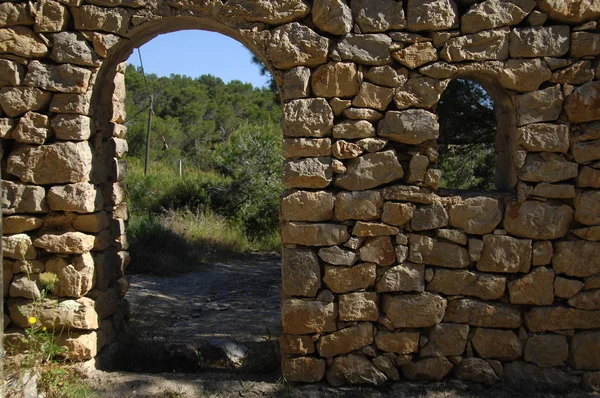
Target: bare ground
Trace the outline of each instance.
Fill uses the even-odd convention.
[[[251,259],[202,265],[194,272],[171,277],[131,276],[131,285],[128,297],[131,304],[132,316],[128,331],[115,343],[104,350],[96,363],[90,362],[81,366],[90,383],[101,398],[147,397],[151,398],[216,397],[355,397],[442,398],[525,397],[540,398],[565,397],[569,398],[596,397],[600,395],[575,391],[559,394],[513,390],[497,386],[489,387],[452,380],[439,383],[411,382],[390,383],[382,388],[357,387],[331,388],[325,383],[309,384],[290,384],[280,377],[277,337],[280,333],[280,257],[261,255]],[[235,369],[221,359],[203,355],[206,344],[213,339],[234,341],[250,349],[240,368]]]

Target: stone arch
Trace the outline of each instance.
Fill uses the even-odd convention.
[[[8,314],[21,333],[35,288],[24,276],[26,268],[54,270],[62,281],[56,301],[67,303],[39,315],[40,322],[52,326],[57,319],[73,331],[63,339],[74,357],[89,358],[116,334],[127,313],[122,268],[127,262],[122,185],[116,168],[121,151],[119,126],[90,123],[107,112],[102,89],[90,100],[96,83],[106,84],[124,52],[103,70],[101,63],[133,45],[120,45],[138,29],[149,36],[161,30],[160,19],[201,18],[205,26],[239,38],[272,68],[282,90],[286,193],[282,196],[282,371],[289,381],[378,384],[399,378],[440,380],[448,375],[483,382],[531,380],[564,389],[592,381],[600,367],[600,308],[598,304],[600,189],[600,79],[600,10],[595,1],[573,0],[574,8],[556,0],[456,2],[452,0],[256,0],[161,0],[69,1],[39,0],[34,3],[11,1],[0,3],[0,62],[3,72],[0,76],[1,135],[6,165],[4,257],[10,266],[3,293],[8,294]],[[437,137],[437,122],[432,111],[445,79],[470,73],[484,80],[491,76],[510,94],[496,98],[516,121],[515,148],[510,158],[516,169],[516,195],[497,198],[468,195],[441,198],[435,193],[436,179],[431,144]],[[417,96],[414,84],[432,83],[427,96]]]

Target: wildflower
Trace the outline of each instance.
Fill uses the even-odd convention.
[[[44,332],[48,329],[44,326],[42,328],[43,333]]]
[[[28,323],[31,325],[34,325],[37,321],[37,319],[36,318],[32,316],[33,317],[29,317],[28,319]]]
[[[58,277],[55,273],[49,272],[45,272],[40,274],[39,280],[42,285],[47,289],[52,291],[58,282]]]

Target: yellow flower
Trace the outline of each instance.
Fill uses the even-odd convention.
[[[34,317],[30,317],[28,318],[28,322],[30,325],[34,325],[37,321],[38,320]]]
[[[44,332],[48,329],[45,327],[46,326],[42,327],[42,331],[44,331]]]

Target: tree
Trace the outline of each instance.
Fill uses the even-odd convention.
[[[449,84],[438,104],[437,110],[440,126],[440,135],[438,140],[439,162],[439,167],[442,171],[442,180],[440,186],[446,188],[492,190],[496,188],[494,182],[496,158],[495,145],[496,123],[493,102],[485,90],[473,80],[456,79]]]

